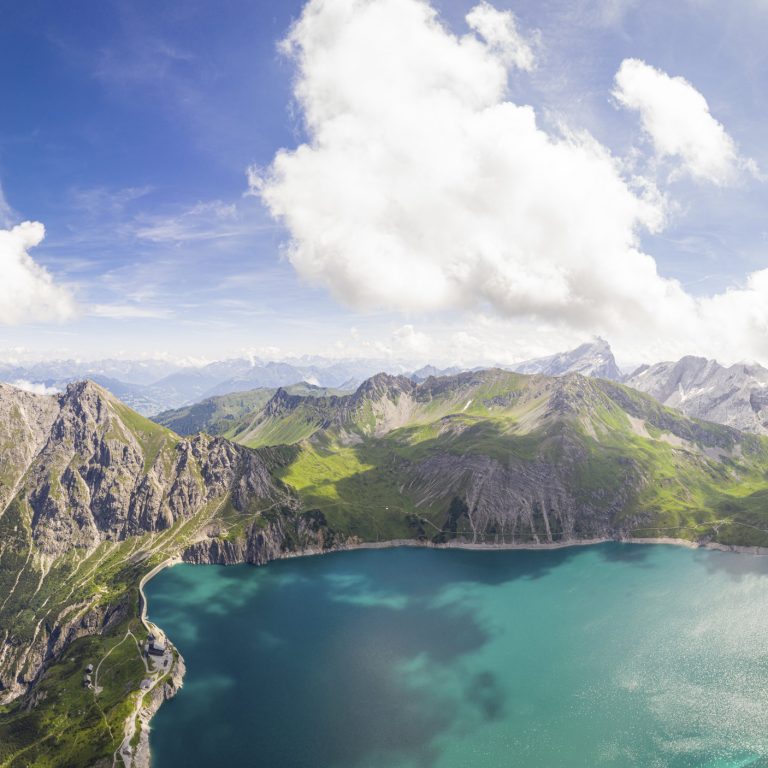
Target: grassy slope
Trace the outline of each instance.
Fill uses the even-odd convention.
[[[299,491],[305,509],[322,508],[333,527],[349,530],[367,540],[413,536],[412,514],[425,519],[429,531],[445,528],[452,498],[445,497],[417,510],[408,489],[400,488],[403,469],[438,454],[490,456],[503,465],[511,460],[556,464],[578,454],[569,475],[572,491],[585,497],[620,488],[630,472],[637,485],[615,525],[626,525],[636,537],[664,536],[695,539],[707,536],[724,543],[768,546],[768,441],[716,425],[689,419],[632,390],[607,382],[576,379],[563,412],[551,413],[557,393],[547,379],[498,372],[490,377],[440,392],[411,405],[406,422],[374,438],[370,422],[376,407],[362,404],[340,416],[338,406],[322,413],[322,402],[300,407],[266,421],[249,438],[249,445],[298,442],[300,450],[281,470],[281,478]],[[652,520],[641,526],[631,522],[639,516]]]
[[[229,437],[245,429],[253,418],[276,392],[275,388],[259,388],[251,390],[207,398],[201,402],[179,408],[166,411],[154,416],[152,420],[172,430],[180,435],[190,435],[202,432],[212,435],[225,435]],[[323,389],[306,383],[300,383],[283,388],[291,394],[322,396],[328,394],[334,394],[334,390]]]
[[[83,606],[125,606],[125,619],[104,634],[79,639],[69,646],[62,661],[53,665],[45,674],[37,689],[43,700],[28,712],[22,700],[0,710],[0,766],[84,766],[113,753],[122,741],[125,720],[137,696],[145,671],[136,644],[130,637],[109,655],[99,674],[99,684],[104,690],[97,696],[82,686],[83,669],[89,663],[97,664],[112,647],[125,640],[128,628],[141,644],[146,638],[146,632],[138,619],[138,584],[142,576],[172,555],[198,534],[219,510],[212,506],[167,531],[133,538],[121,543],[104,543],[91,553],[74,551],[57,561],[32,598],[41,574],[29,566],[22,571],[23,578],[1,615],[3,625],[11,625],[16,636],[25,637],[35,630],[38,621],[55,616],[66,606],[72,606],[73,615]],[[3,555],[1,573],[11,573],[10,564]]]

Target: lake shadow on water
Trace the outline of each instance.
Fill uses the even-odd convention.
[[[174,640],[187,661],[190,688],[160,710],[152,739],[157,766],[227,764],[278,766],[285,768],[385,766],[400,753],[426,768],[436,763],[436,740],[468,717],[493,721],[505,712],[505,693],[492,670],[462,670],[461,658],[473,655],[489,641],[489,631],[470,608],[436,604],[435,597],[460,584],[500,585],[520,579],[540,579],[580,554],[577,549],[478,553],[453,550],[448,558],[442,551],[397,549],[340,553],[271,563],[267,568],[180,565],[165,572],[147,586],[150,615]],[[216,712],[216,737],[199,725],[205,710]],[[424,659],[421,673],[409,672],[409,663]],[[450,681],[439,681],[445,670],[450,670]]]

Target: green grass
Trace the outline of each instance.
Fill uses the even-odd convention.
[[[80,638],[70,645],[61,660],[47,670],[36,689],[37,705],[28,710],[18,705],[10,707],[0,721],[0,768],[31,766],[58,768],[93,765],[100,759],[108,757],[117,749],[123,738],[123,725],[129,713],[145,672],[137,647],[130,636],[124,641],[126,631],[130,627],[142,641],[146,634],[138,621],[134,620],[117,626],[109,635]],[[84,669],[90,663],[96,665],[111,650],[110,654],[100,668],[98,682],[103,689],[98,696],[83,686]]]
[[[144,457],[144,471],[146,472],[152,467],[163,447],[175,445],[178,441],[178,437],[168,429],[140,415],[121,403],[114,401],[113,406],[118,414],[122,423],[131,431],[141,447]]]
[[[219,435],[234,438],[248,429],[254,418],[278,390],[266,387],[211,397],[192,405],[166,411],[154,416],[152,420],[181,435],[190,435],[202,432],[215,436]],[[342,393],[337,390],[317,387],[305,382],[283,387],[288,394],[306,397],[323,397]]]

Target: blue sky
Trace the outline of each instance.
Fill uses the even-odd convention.
[[[45,224],[46,239],[28,252],[73,298],[75,310],[53,322],[31,311],[0,325],[0,357],[157,355],[222,358],[249,350],[279,356],[307,353],[505,361],[556,350],[602,332],[628,361],[689,351],[723,356],[768,358],[760,339],[761,317],[748,341],[697,343],[693,331],[672,343],[676,323],[651,327],[645,336],[605,317],[586,319],[581,309],[593,296],[573,294],[556,311],[481,290],[473,300],[402,301],[377,289],[389,278],[377,267],[351,275],[334,254],[286,256],[286,245],[317,237],[292,215],[305,198],[274,178],[272,215],[258,195],[249,194],[248,168],[267,174],[278,150],[318,139],[303,118],[324,96],[293,97],[292,83],[323,61],[319,53],[301,63],[276,48],[305,8],[303,2],[262,0],[209,2],[30,2],[5,10],[0,35],[0,180],[6,203],[0,210],[2,226],[30,220]],[[693,300],[745,287],[748,275],[768,267],[765,214],[768,161],[764,128],[768,114],[767,6],[757,0],[721,4],[713,0],[568,2],[561,0],[497,0],[495,9],[514,12],[516,27],[536,58],[531,68],[510,64],[504,100],[534,107],[538,126],[554,136],[563,127],[585,134],[633,169],[624,175],[651,179],[666,200],[664,227],[637,228],[641,251],[655,259],[659,276],[676,280]],[[674,155],[659,159],[638,121],[638,110],[617,104],[615,77],[624,59],[637,59],[672,77],[681,76],[706,99],[709,110],[753,169],[724,185],[676,171]],[[466,16],[475,2],[433,2],[447,33],[468,35]],[[377,85],[350,81],[360,105]],[[406,53],[390,43],[377,66]],[[395,31],[400,10],[415,0],[387,6]],[[331,211],[333,221],[346,216],[343,207]],[[309,27],[296,45],[308,46]],[[387,185],[374,176],[364,186]],[[380,286],[365,286],[366,274]],[[357,14],[349,0],[344,13]]]

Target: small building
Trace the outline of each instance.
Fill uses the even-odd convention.
[[[147,653],[156,656],[163,656],[166,651],[166,641],[164,637],[158,637],[152,634],[150,634],[148,638]]]
[[[94,668],[93,664],[88,664],[85,670],[86,673],[90,675],[91,674],[93,673],[94,669]]]
[[[92,686],[92,678],[90,674],[85,674],[84,678],[83,679],[83,683],[84,687],[89,688],[93,687]]]

